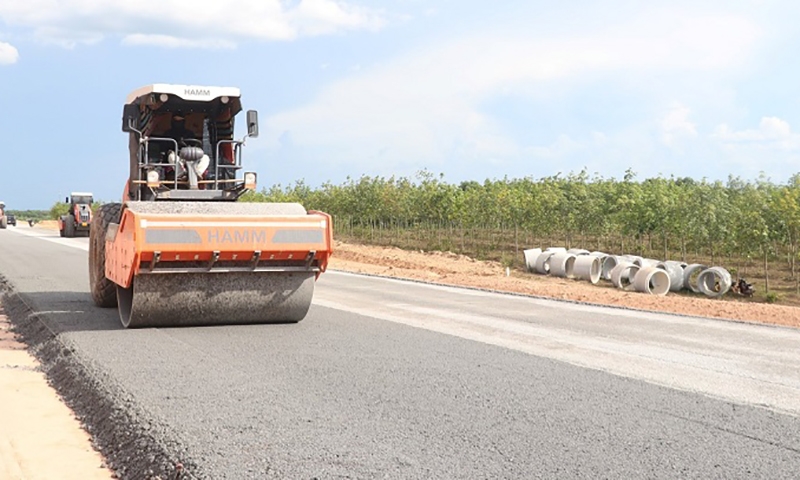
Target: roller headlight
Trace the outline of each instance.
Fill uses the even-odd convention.
[[[257,177],[255,172],[246,172],[244,175],[244,185],[245,189],[255,190],[256,186]]]
[[[158,171],[154,170],[150,170],[147,174],[147,186],[153,188],[157,188],[160,184],[160,180]]]

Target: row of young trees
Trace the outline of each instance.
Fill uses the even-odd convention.
[[[800,242],[800,173],[784,183],[775,183],[763,176],[753,181],[730,176],[726,182],[660,176],[637,181],[635,172],[628,170],[622,179],[591,176],[585,171],[562,176],[462,182],[457,184],[445,181],[444,176],[422,171],[415,178],[351,177],[339,185],[328,183],[313,189],[301,181],[289,186],[276,185],[245,197],[246,201],[297,201],[311,209],[326,211],[334,216],[335,221],[364,226],[423,228],[432,225],[455,229],[497,229],[513,231],[515,236],[533,233],[538,239],[547,238],[569,246],[582,246],[589,240],[606,239],[605,245],[618,245],[618,251],[657,249],[662,257],[708,256],[713,260],[722,256],[768,260],[785,256],[794,277]]]

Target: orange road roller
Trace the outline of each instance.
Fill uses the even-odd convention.
[[[312,301],[315,281],[326,268],[333,247],[332,218],[324,212],[308,211],[298,203],[250,203],[237,201],[245,192],[256,189],[256,173],[242,171],[241,154],[247,138],[258,136],[257,112],[246,111],[246,134],[240,140],[234,139],[234,120],[241,109],[241,97],[238,88],[156,84],[134,90],[124,105],[122,131],[129,134],[130,172],[121,203],[103,204],[96,213],[90,227],[89,269],[92,298],[98,306],[118,309],[122,324],[127,328],[294,322],[304,319]]]

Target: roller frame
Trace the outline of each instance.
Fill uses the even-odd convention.
[[[160,327],[230,323],[258,323],[282,321],[297,322],[305,316],[313,294],[313,282],[326,270],[333,243],[331,216],[322,212],[310,211],[303,215],[252,214],[253,204],[246,208],[228,204],[213,214],[204,215],[192,214],[154,213],[159,207],[143,206],[142,202],[124,203],[118,223],[111,223],[105,233],[105,276],[116,285],[120,316],[124,327]],[[195,283],[199,275],[210,275],[208,287],[182,293],[181,299],[190,298],[197,302],[218,295],[236,299],[230,315],[217,305],[206,308],[222,319],[177,316],[173,321],[162,312],[150,289],[150,300],[143,304],[136,286],[138,278],[150,285],[158,278],[165,278],[164,302],[169,302],[172,295],[181,295],[176,285]],[[288,289],[299,289],[296,297],[265,303],[263,296]],[[248,286],[250,282],[264,286],[255,292]],[[229,290],[217,291],[219,282],[228,285]],[[146,304],[147,316],[135,310]],[[187,314],[198,306],[187,304]],[[164,309],[174,313],[176,309],[165,304]],[[185,274],[187,282],[175,282]],[[311,284],[306,281],[298,283],[303,278],[310,278]],[[203,294],[204,290],[209,290],[208,297]],[[279,208],[287,204],[273,204]],[[251,296],[240,292],[249,291]]]

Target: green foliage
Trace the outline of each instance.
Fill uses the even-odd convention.
[[[770,292],[765,295],[765,302],[771,304],[777,303],[781,300],[781,296],[777,293],[773,292]]]
[[[64,202],[55,202],[47,213],[46,217],[50,219],[55,220],[69,212],[69,204]],[[99,207],[104,202],[96,201],[92,203],[92,209],[95,213]],[[43,220],[44,218],[38,218]],[[27,220],[27,217],[24,218]]]
[[[69,210],[69,204],[62,202],[56,202],[49,211],[49,218],[54,220],[59,218],[61,216],[66,214]]]
[[[584,171],[542,178],[500,179],[449,184],[442,176],[421,170],[414,178],[378,177],[363,176],[357,179],[349,177],[340,185],[327,183],[313,189],[301,181],[289,186],[276,185],[244,196],[241,201],[270,202],[299,202],[307,208],[324,211],[334,216],[335,223],[372,237],[377,229],[427,231],[452,229],[451,239],[442,238],[441,232],[425,247],[464,244],[464,238],[476,232],[485,232],[491,249],[493,229],[527,233],[571,246],[587,238],[615,238],[628,253],[647,252],[658,255],[653,249],[654,240],[661,246],[661,258],[676,250],[685,256],[688,251],[713,259],[728,256],[777,259],[782,253],[797,259],[800,254],[800,173],[784,184],[775,184],[762,176],[753,182],[731,177],[725,182],[659,176],[638,181],[635,172],[628,170],[621,180],[590,175]],[[515,255],[519,244],[509,250]]]
[[[7,213],[15,216],[19,222],[24,222],[30,219],[38,221],[44,220],[50,218],[50,212],[46,210],[8,210]]]

